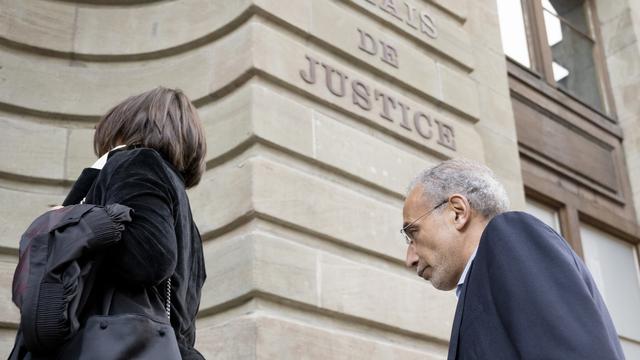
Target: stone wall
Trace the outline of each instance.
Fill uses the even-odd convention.
[[[623,142],[633,197],[634,203],[639,209],[640,199],[640,102],[638,98],[640,91],[640,30],[638,21],[640,20],[640,2],[632,0],[617,1],[613,2],[597,0],[596,5],[598,18],[609,77],[613,95],[615,108],[618,120],[624,132],[624,138]],[[639,222],[640,220],[640,212],[636,212]]]
[[[488,163],[506,185],[515,209],[524,203],[515,131],[494,0],[344,0],[132,1],[103,1],[101,5],[39,0],[0,0],[0,313],[0,357],[8,353],[19,317],[9,298],[18,237],[31,220],[50,205],[60,203],[74,178],[95,159],[91,149],[93,126],[102,113],[126,97],[159,85],[181,88],[197,104],[208,135],[207,171],[200,185],[189,193],[197,224],[202,232],[208,272],[198,321],[197,346],[207,358],[226,359],[445,359],[455,303],[454,294],[438,292],[404,267],[404,246],[399,233],[403,196],[409,180],[424,167],[452,157],[467,157]]]

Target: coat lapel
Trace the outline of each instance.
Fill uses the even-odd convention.
[[[455,360],[457,355],[460,328],[462,317],[464,305],[464,301],[466,296],[467,285],[465,280],[458,302],[455,313],[453,325],[450,340],[448,356],[448,360]]]
[[[474,265],[479,259],[478,253],[475,258],[471,264],[466,275],[458,301],[455,313],[450,340],[449,351],[448,356],[448,360],[456,360],[459,346],[459,340],[461,324],[463,317],[463,313],[466,301],[467,290],[469,287],[470,278],[473,271]]]

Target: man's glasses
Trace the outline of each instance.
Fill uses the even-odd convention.
[[[413,239],[407,234],[406,229],[413,225],[420,220],[426,217],[427,216],[439,207],[447,203],[449,199],[446,199],[441,202],[430,210],[420,216],[410,223],[403,227],[400,231],[400,232],[403,236],[407,245],[410,245],[413,241]]]

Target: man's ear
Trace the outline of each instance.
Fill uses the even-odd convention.
[[[463,230],[470,222],[472,214],[472,210],[469,202],[466,197],[460,194],[454,194],[449,197],[449,202],[450,206],[454,213],[454,225],[457,230]]]

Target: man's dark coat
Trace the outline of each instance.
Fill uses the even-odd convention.
[[[467,274],[456,309],[449,351],[449,359],[506,359],[552,359],[565,360],[572,359],[589,360],[624,359],[615,328],[601,296],[589,272],[581,259],[574,253],[565,240],[552,229],[533,216],[520,212],[507,212],[493,218],[483,232],[476,256]]]

